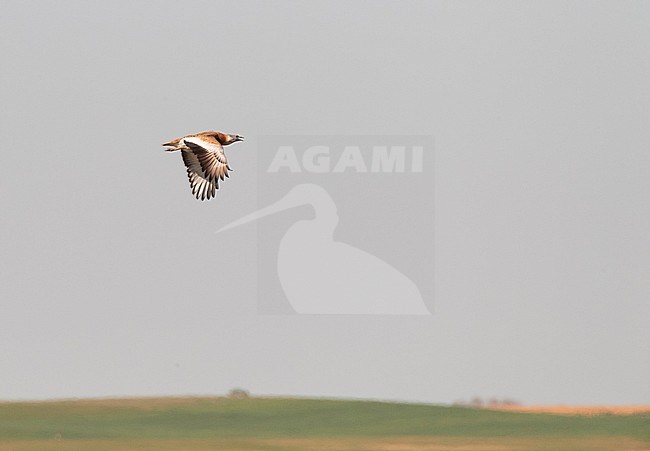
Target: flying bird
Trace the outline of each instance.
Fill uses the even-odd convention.
[[[223,181],[225,177],[229,177],[229,171],[233,171],[228,164],[223,147],[238,141],[243,141],[243,136],[227,134],[217,131],[208,131],[185,136],[162,144],[167,147],[166,151],[170,152],[180,150],[186,169],[193,195],[202,201],[214,197],[219,186],[219,180]]]

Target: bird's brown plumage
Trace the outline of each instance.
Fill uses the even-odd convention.
[[[183,161],[187,169],[187,173],[193,195],[198,199],[205,200],[215,197],[216,191],[219,187],[219,181],[229,177],[229,171],[232,171],[226,158],[223,147],[236,141],[243,139],[237,135],[233,136],[216,131],[209,131],[180,138],[164,143],[163,146],[172,147],[168,151],[181,150]]]

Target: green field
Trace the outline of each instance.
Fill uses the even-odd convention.
[[[395,450],[430,449],[650,449],[650,418],[647,414],[627,415],[568,416],[494,411],[456,407],[358,401],[271,398],[230,399],[226,398],[143,398],[41,402],[16,402],[0,403],[0,449],[304,449],[386,449]]]

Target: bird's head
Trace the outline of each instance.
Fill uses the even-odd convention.
[[[218,133],[220,134],[216,137],[222,145],[227,145],[231,144],[235,142],[242,141],[244,140],[244,137],[240,135],[234,134],[228,134]]]

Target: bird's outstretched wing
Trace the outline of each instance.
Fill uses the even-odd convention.
[[[214,197],[219,186],[219,180],[224,180],[225,177],[229,177],[228,171],[233,169],[229,167],[222,145],[212,137],[196,136],[183,138],[183,142],[187,148],[181,151],[184,163],[187,168],[188,177],[193,194],[202,201]]]

